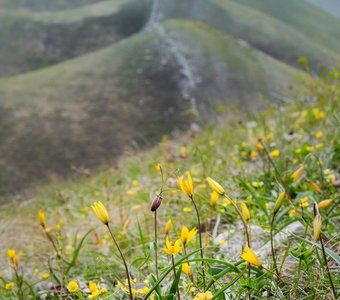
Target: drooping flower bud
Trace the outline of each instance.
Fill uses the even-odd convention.
[[[317,241],[318,241],[320,237],[321,231],[322,220],[321,215],[317,214],[314,219],[313,228],[314,226],[314,240]]]
[[[153,200],[151,204],[151,211],[153,212],[157,210],[161,204],[162,200],[162,192],[160,192]]]

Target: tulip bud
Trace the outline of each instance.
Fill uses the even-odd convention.
[[[162,192],[160,192],[153,200],[151,206],[151,211],[153,212],[157,210],[161,204],[162,200]]]
[[[283,192],[281,192],[275,204],[274,209],[274,214],[276,214],[280,208],[281,206],[286,193],[285,192],[284,190]]]
[[[225,192],[222,186],[217,182],[216,181],[209,177],[207,177],[207,180],[210,186],[216,193],[220,195],[224,195]]]
[[[318,208],[323,208],[328,206],[332,204],[333,203],[333,199],[326,199],[328,200],[324,200],[318,203]]]
[[[314,219],[313,228],[314,226],[314,240],[317,241],[318,241],[320,237],[321,231],[322,220],[321,215],[317,214]]]

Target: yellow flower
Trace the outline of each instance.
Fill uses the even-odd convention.
[[[257,152],[253,150],[251,150],[250,155],[251,158],[255,159],[257,156]]]
[[[319,193],[320,191],[321,193],[321,189],[316,183],[309,180],[307,180],[307,182],[315,191]]]
[[[188,207],[184,207],[183,210],[183,212],[188,213],[189,213],[193,210],[192,209]]]
[[[284,198],[286,194],[284,190],[283,192],[281,192],[275,204],[274,209],[274,213],[275,215],[280,208],[282,204]]]
[[[211,199],[211,205],[214,209],[215,208],[218,202],[219,196],[220,195],[216,192],[214,190],[211,194],[210,201]]]
[[[12,289],[13,285],[14,287],[14,282],[10,282],[5,285],[5,289],[8,290]]]
[[[187,263],[183,263],[182,266],[182,271],[189,277],[191,277],[191,269],[189,264]]]
[[[225,193],[225,192],[222,186],[217,182],[211,178],[209,177],[205,178],[207,179],[208,183],[213,190],[218,194],[220,195],[224,195]]]
[[[315,135],[317,139],[318,138],[319,139],[323,137],[323,132],[321,131],[317,131]]]
[[[192,197],[194,196],[194,192],[192,179],[190,173],[191,172],[187,172],[188,181],[185,181],[182,177],[178,177],[178,182],[181,189],[187,196],[191,198]]]
[[[264,150],[264,146],[260,144],[256,144],[255,146],[258,151],[263,151]]]
[[[10,248],[8,248],[7,252],[7,256],[11,259],[13,259],[16,255],[16,253],[14,249]]]
[[[159,172],[163,169],[162,168],[160,164],[158,164],[155,166],[155,170]]]
[[[78,283],[74,281],[70,281],[68,284],[68,288],[69,292],[73,293],[77,292],[79,288]]]
[[[321,217],[319,214],[317,214],[314,219],[313,225],[314,229],[314,240],[317,241],[318,241],[321,233],[322,218]]]
[[[38,214],[39,220],[39,224],[43,227],[45,227],[45,216],[44,212],[39,211]]]
[[[50,274],[48,273],[44,273],[42,277],[44,279],[48,279],[50,276]]]
[[[251,220],[250,219],[250,213],[248,208],[246,204],[247,203],[242,202],[241,205],[241,210],[243,218],[247,221]]]
[[[194,300],[211,300],[213,298],[213,294],[209,291],[208,291],[204,293],[198,293],[194,298]]]
[[[318,204],[318,208],[322,208],[327,207],[333,203],[333,199],[326,199],[328,200],[324,200],[319,203]]]
[[[139,293],[145,295],[150,291],[150,288],[149,287],[145,287],[141,289],[137,289],[136,292],[137,293]]]
[[[170,218],[166,224],[165,229],[165,235],[167,236],[168,235],[170,230],[172,226],[172,222]]]
[[[315,118],[318,120],[324,119],[325,115],[326,114],[322,111],[320,111],[315,114]]]
[[[186,226],[183,226],[181,232],[181,240],[184,245],[193,239],[197,233],[197,229],[195,228],[193,228],[190,232]]]
[[[171,242],[170,243],[168,236],[166,238],[166,248],[162,248],[162,250],[166,253],[170,255],[175,255],[179,253],[182,248],[180,245],[181,240],[179,239],[178,239],[173,246]]]
[[[270,157],[278,157],[280,155],[280,151],[276,149],[274,150],[269,153]]]
[[[300,177],[301,178],[304,172],[304,165],[301,165],[291,176],[291,179],[292,177],[293,181],[297,181]]]
[[[108,225],[109,221],[109,216],[107,211],[104,205],[99,201],[97,202],[96,202],[91,206],[93,210],[97,216],[103,224]]]
[[[318,149],[320,149],[324,147],[324,143],[318,143],[315,147]]]
[[[247,262],[258,267],[261,266],[261,263],[254,252],[247,246],[246,245],[243,249],[241,256],[241,258],[245,260]]]
[[[133,180],[132,183],[133,186],[135,187],[139,187],[139,182],[137,180]]]
[[[89,281],[89,289],[91,293],[96,293],[94,292],[98,291],[98,286],[95,282]]]
[[[224,245],[226,243],[225,240],[220,240],[219,243],[220,245]]]
[[[292,217],[296,216],[296,210],[293,206],[289,211],[289,216]]]
[[[60,223],[57,223],[56,226],[56,231],[60,233],[62,231],[62,227]]]
[[[308,196],[306,196],[300,199],[300,206],[303,207],[303,208],[308,207],[309,203],[308,202]]]

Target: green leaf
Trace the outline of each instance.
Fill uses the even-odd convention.
[[[180,266],[176,274],[176,277],[171,286],[169,293],[172,294],[176,294],[177,288],[180,278],[180,277],[182,270],[182,266]]]

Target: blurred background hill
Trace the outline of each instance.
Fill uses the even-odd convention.
[[[340,37],[339,0],[301,0],[110,0],[0,0],[0,195],[17,194],[24,189],[55,176],[67,176],[79,168],[91,168],[113,162],[128,149],[139,149],[153,144],[165,134],[188,128],[194,124],[196,129],[215,119],[217,110],[233,105],[254,112],[265,105],[260,98],[275,102],[287,100],[292,93],[298,93],[298,86],[311,76],[340,65]],[[309,62],[309,71],[300,67],[297,60],[304,56]]]

